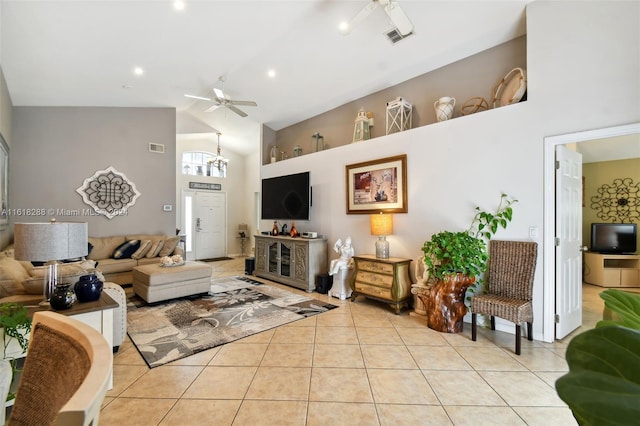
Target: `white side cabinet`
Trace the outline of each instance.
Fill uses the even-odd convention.
[[[327,273],[327,248],[326,239],[318,238],[314,239],[294,238],[283,236],[277,236],[255,235],[255,275],[311,292],[315,289],[315,276]]]
[[[585,266],[584,281],[588,283],[604,287],[640,287],[640,255],[621,255],[592,253],[588,252],[584,254],[585,258]]]

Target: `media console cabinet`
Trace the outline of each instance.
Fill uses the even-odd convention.
[[[604,287],[640,287],[640,255],[605,254],[585,252],[585,266],[584,281],[588,283]]]
[[[318,274],[327,274],[327,239],[319,238],[308,239],[298,237],[255,235],[255,275],[311,292],[315,290],[315,279]]]

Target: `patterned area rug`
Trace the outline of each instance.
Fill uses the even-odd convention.
[[[306,295],[300,295],[244,277],[240,276],[213,280],[209,295],[195,299],[182,298],[151,306],[143,305],[140,299],[129,299],[127,318],[128,334],[150,368],[156,367],[235,340],[336,308],[337,306],[320,301]]]

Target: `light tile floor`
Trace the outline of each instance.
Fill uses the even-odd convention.
[[[522,341],[522,356],[513,354],[514,335],[480,328],[477,342],[471,342],[469,323],[461,334],[443,334],[429,329],[422,319],[405,311],[397,316],[384,304],[359,297],[354,303],[315,293],[314,297],[339,305],[338,309],[250,337],[150,370],[128,338],[114,358],[114,386],[105,399],[100,419],[104,425],[445,425],[576,425],[569,408],[557,397],[554,381],[568,370],[563,354],[571,337],[552,343]],[[584,325],[571,336],[591,327],[602,317],[602,304],[597,295],[602,288],[584,285]],[[244,258],[212,263],[215,277],[243,275]]]

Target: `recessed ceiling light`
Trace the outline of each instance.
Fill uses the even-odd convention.
[[[341,21],[338,27],[339,31],[343,34],[347,34],[350,31],[349,24],[347,21]]]
[[[175,0],[173,3],[175,9],[178,10],[184,10],[185,6],[185,2],[181,0]]]
[[[144,73],[144,71],[142,67],[134,67],[133,73],[137,76],[142,76]]]
[[[275,78],[276,74],[276,71],[273,69],[269,69],[267,72],[267,76],[271,78]]]

